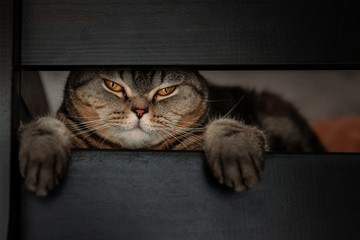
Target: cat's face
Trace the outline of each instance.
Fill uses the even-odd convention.
[[[83,122],[87,129],[95,130],[98,135],[126,148],[147,148],[162,143],[166,139],[174,137],[191,128],[198,126],[197,121],[206,113],[208,93],[205,80],[196,72],[178,71],[174,72],[166,71],[87,71],[85,72],[72,72],[69,77],[67,85],[68,99],[64,99],[66,105],[72,104],[74,110],[72,114],[76,116],[76,120]]]

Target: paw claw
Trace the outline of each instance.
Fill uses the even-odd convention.
[[[36,195],[39,196],[43,197],[48,195],[48,191],[45,189],[40,189],[36,190]]]
[[[237,192],[241,192],[247,189],[246,187],[242,186],[237,186],[233,189]]]
[[[35,183],[27,179],[25,183],[25,184],[30,191],[36,191],[36,187]]]

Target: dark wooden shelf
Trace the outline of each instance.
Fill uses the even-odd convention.
[[[316,65],[349,65],[360,66],[360,29],[360,8],[358,0],[322,0],[318,1],[302,0],[291,1],[279,0],[266,1],[262,0],[241,0],[233,1],[211,0],[180,0],[172,1],[128,0],[124,1],[112,0],[103,1],[97,0],[82,0],[74,2],[73,0],[23,0],[21,59],[21,66],[63,66],[86,65],[97,66],[101,65],[120,66],[154,65],[189,66],[215,66],[219,67],[238,66],[270,68],[266,66],[290,66],[297,65],[312,68]]]
[[[276,240],[317,239],[360,239],[360,232],[358,227],[360,215],[360,154],[293,155],[277,154],[266,154],[266,170],[261,184],[244,193],[235,193],[218,185],[206,169],[203,152],[139,152],[117,151],[76,151],[72,152],[72,160],[69,173],[59,189],[46,198],[40,198],[23,188],[21,200],[21,239],[79,239],[165,239],[272,239]]]

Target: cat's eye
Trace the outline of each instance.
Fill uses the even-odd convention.
[[[120,92],[123,91],[123,87],[120,85],[116,83],[109,80],[104,79],[104,82],[107,87],[111,90],[116,92]]]
[[[157,94],[161,96],[165,96],[170,94],[177,88],[174,86],[170,86],[172,87],[167,87],[159,90],[158,89]]]

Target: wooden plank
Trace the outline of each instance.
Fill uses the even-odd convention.
[[[272,239],[277,240],[360,239],[359,223],[360,213],[360,154],[290,155],[266,154],[266,169],[262,183],[253,189],[243,193],[235,193],[219,186],[209,173],[202,152],[146,152],[77,150],[72,153],[70,170],[64,182],[54,193],[44,199],[37,196],[23,188],[21,202],[21,229],[22,239],[78,239],[165,239]]]
[[[203,69],[213,66],[219,68],[229,66],[250,68],[258,66],[262,68],[297,65],[313,67],[319,64],[321,69],[325,64],[332,67],[337,67],[347,64],[359,69],[360,63],[360,29],[360,5],[358,0],[322,0],[318,1],[306,0],[287,1],[283,0],[240,0],[234,1],[212,0],[161,0],[157,1],[143,0],[128,0],[124,1],[110,0],[23,0],[24,10],[22,44],[22,66],[71,66],[75,65],[136,66],[158,65],[165,66],[197,66]]]
[[[0,162],[0,239],[7,239],[10,219],[10,213],[9,209],[10,205],[10,174],[11,152],[11,105],[12,83],[12,27],[13,21],[12,17],[13,2],[10,0],[2,0],[0,3],[0,59],[0,81],[1,85],[0,90],[0,157],[1,155]]]

